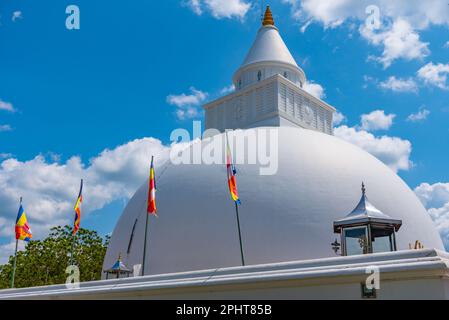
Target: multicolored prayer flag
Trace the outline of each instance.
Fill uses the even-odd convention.
[[[81,180],[81,184],[78,198],[77,199],[74,209],[75,213],[74,225],[72,234],[73,234],[74,237],[78,231],[80,227],[81,213],[81,207],[83,199],[82,195],[83,185],[83,180]]]
[[[156,200],[156,183],[155,179],[154,162],[154,157],[152,157],[150,171],[149,183],[148,194],[148,200],[147,213],[150,214],[157,215]]]
[[[23,208],[22,204],[20,204],[20,208],[19,209],[15,228],[16,238],[17,240],[30,241],[32,237],[32,232],[29,226],[27,219],[26,214]]]
[[[236,204],[241,204],[238,193],[236,179],[236,173],[237,173],[234,165],[232,161],[231,148],[230,150],[229,141],[226,133],[227,148],[226,149],[226,159],[227,173],[229,190],[231,195],[231,197]]]

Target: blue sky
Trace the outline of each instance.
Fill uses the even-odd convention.
[[[146,149],[166,152],[171,130],[180,127],[191,129],[193,119],[201,119],[200,105],[221,95],[223,89],[230,86],[233,74],[245,57],[260,24],[260,8],[257,1],[241,0],[98,1],[2,0],[0,4],[0,159],[0,199],[4,204],[0,210],[0,245],[6,254],[11,250],[13,221],[19,195],[24,196],[31,222],[39,238],[53,225],[70,222],[80,176],[92,176],[96,184],[91,187],[91,201],[87,200],[82,226],[97,229],[103,234],[111,232],[127,200],[146,177]],[[270,4],[282,36],[293,55],[308,77],[310,90],[338,109],[344,119],[336,125],[336,135],[356,144],[378,157],[395,170],[421,198],[445,237],[448,233],[444,225],[449,219],[449,138],[449,5],[443,1],[434,1],[424,6],[418,1],[350,0],[324,6],[325,0],[272,0]],[[372,31],[366,28],[366,6],[374,3],[380,10],[380,28]],[[66,29],[66,6],[76,4],[80,10],[80,30]]]

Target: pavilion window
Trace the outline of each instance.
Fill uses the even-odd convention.
[[[373,253],[382,252],[396,251],[396,245],[394,228],[383,228],[375,227],[371,226],[371,235],[372,251]]]
[[[365,225],[364,227],[359,227],[343,228],[343,239],[342,241],[344,245],[343,249],[345,253],[344,255],[354,255],[365,254],[369,253],[368,236],[368,229]]]

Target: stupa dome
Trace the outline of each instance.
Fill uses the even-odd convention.
[[[371,203],[383,213],[404,223],[397,234],[398,250],[408,249],[408,245],[418,240],[427,248],[444,249],[442,242],[427,212],[412,190],[389,168],[373,156],[359,148],[333,136],[315,131],[292,127],[277,127],[269,130],[277,130],[279,135],[278,158],[278,172],[273,175],[259,175],[260,166],[255,164],[237,165],[237,182],[241,200],[240,219],[246,264],[260,264],[336,256],[330,244],[337,237],[333,231],[333,222],[345,216],[355,208],[360,199],[360,187],[362,180],[366,184]],[[146,268],[146,275],[235,266],[240,266],[240,254],[234,207],[228,191],[225,165],[172,165],[167,166],[163,174],[157,182],[157,198],[159,218],[151,217],[149,226]],[[144,182],[129,202],[114,230],[104,263],[104,269],[110,268],[120,254],[128,267],[142,263],[148,181]],[[251,131],[264,130],[268,128],[255,128],[246,130],[235,130],[234,136],[248,135]]]

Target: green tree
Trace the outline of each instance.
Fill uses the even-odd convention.
[[[15,287],[19,288],[50,285],[57,284],[64,284],[68,275],[64,272],[69,264],[72,241],[72,230],[70,226],[52,228],[48,237],[42,240],[33,240],[28,243],[25,250],[18,252],[15,282]],[[80,268],[80,282],[99,280],[101,277],[103,261],[109,241],[109,237],[103,238],[94,231],[81,228],[76,235],[74,245],[74,264]],[[8,263],[0,267],[0,288],[8,288],[10,284],[10,280],[14,257],[11,256]]]

